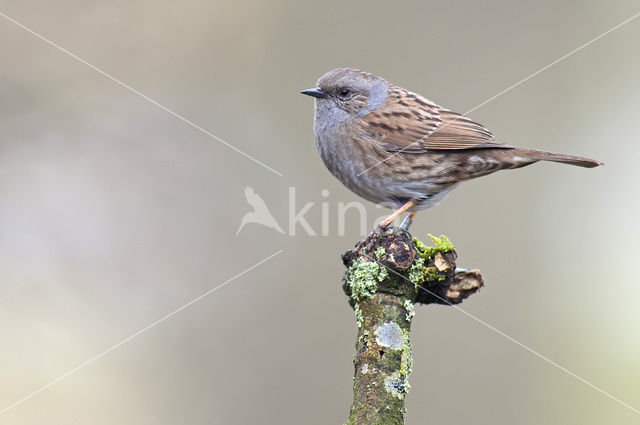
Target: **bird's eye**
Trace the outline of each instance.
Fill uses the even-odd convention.
[[[350,96],[351,95],[351,91],[350,90],[346,88],[341,88],[338,93],[341,98],[346,98]]]

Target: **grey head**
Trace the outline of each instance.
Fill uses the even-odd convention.
[[[387,95],[388,82],[382,78],[367,72],[351,68],[338,68],[325,73],[317,82],[317,87],[301,91],[301,93],[315,98],[315,127],[316,133],[330,132],[342,124],[353,118],[362,117],[385,104]]]

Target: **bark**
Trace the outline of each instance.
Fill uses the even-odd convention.
[[[356,353],[354,357],[354,397],[347,425],[381,424],[388,425],[404,424],[405,412],[405,397],[411,388],[408,380],[413,364],[410,340],[410,329],[415,303],[436,303],[448,305],[456,304],[477,291],[484,284],[478,271],[456,270],[456,254],[447,238],[432,238],[437,247],[428,247],[412,238],[408,232],[394,228],[390,228],[361,250],[348,251],[342,258],[347,269],[343,287],[356,314],[357,331]]]

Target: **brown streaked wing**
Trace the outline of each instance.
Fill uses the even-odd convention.
[[[418,95],[398,88],[390,91],[388,101],[386,105],[368,114],[365,119],[368,125],[366,131],[388,151],[393,152],[420,153],[429,150],[455,150],[489,148],[513,148],[513,146],[497,142],[489,131],[481,125],[455,112],[445,109]]]

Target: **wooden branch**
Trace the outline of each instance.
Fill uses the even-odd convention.
[[[413,364],[410,341],[410,328],[415,302],[424,304],[437,303],[450,305],[459,303],[482,287],[483,281],[478,271],[456,270],[456,254],[447,238],[432,238],[437,247],[428,247],[412,238],[408,232],[391,227],[361,251],[349,251],[341,257],[347,269],[343,287],[355,312],[358,330],[354,363],[354,398],[347,425],[382,424],[389,425],[404,424],[405,409],[404,399],[410,388],[408,380]]]

